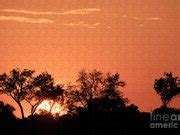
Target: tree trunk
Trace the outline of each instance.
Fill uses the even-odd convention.
[[[54,100],[49,111],[49,113],[51,113],[53,108],[55,104],[55,102]]]
[[[23,108],[20,102],[18,103],[21,113],[22,119],[24,119],[25,118]]]
[[[35,112],[37,107],[33,106],[32,105],[31,112],[31,116],[33,116]]]
[[[39,100],[39,102],[32,106],[31,109],[31,115],[32,117],[35,113],[38,107],[43,101],[44,100]]]
[[[167,103],[167,101],[163,101],[163,108],[167,108],[168,101]]]

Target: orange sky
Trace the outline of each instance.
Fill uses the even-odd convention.
[[[0,73],[8,72],[13,68],[19,67],[20,69],[27,68],[34,69],[39,73],[43,71],[47,71],[53,75],[55,79],[64,83],[70,81],[74,81],[78,72],[82,69],[98,69],[107,72],[119,72],[123,80],[127,82],[127,86],[123,90],[126,96],[130,98],[131,102],[139,106],[142,111],[149,111],[157,107],[161,104],[160,99],[153,89],[153,83],[155,79],[161,77],[165,71],[171,71],[176,75],[180,75],[180,64],[179,60],[180,56],[180,50],[179,31],[180,27],[178,11],[180,7],[180,0],[112,0],[114,1],[106,0],[37,0],[0,0]],[[7,97],[0,97],[7,102],[11,102]],[[175,107],[180,107],[180,104],[176,103]],[[173,101],[177,102],[178,100]]]

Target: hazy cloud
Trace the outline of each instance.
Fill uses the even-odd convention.
[[[47,19],[39,18],[41,19],[36,19],[24,17],[18,16],[0,16],[0,21],[15,21],[25,23],[30,23],[39,24],[50,23],[54,23],[54,21]]]
[[[136,20],[142,20],[138,17],[134,16],[133,19]]]
[[[43,11],[35,11],[23,10],[9,9],[3,9],[5,10],[0,10],[1,11],[3,12],[16,13],[28,14],[35,15],[53,15],[62,14],[60,13],[51,11],[47,11],[41,12]]]
[[[161,20],[161,18],[157,17],[153,17],[151,18],[147,18],[147,20]]]
[[[85,9],[81,9],[71,10],[63,12],[47,11],[36,11],[24,10],[10,9],[6,9],[0,10],[2,12],[17,13],[27,14],[36,15],[83,15],[95,12],[99,12],[102,10],[95,8],[83,8]]]
[[[64,24],[64,26],[71,27],[80,27],[93,28],[97,28],[100,24],[101,23],[96,23],[90,24],[82,22],[77,22],[79,23],[68,23]]]
[[[84,9],[70,10],[63,13],[61,14],[68,15],[75,15],[78,14],[76,15],[88,14],[94,12],[99,12],[102,10],[95,8],[84,8]]]
[[[132,19],[137,20],[161,20],[161,18],[157,17],[145,18],[140,18],[136,16],[132,17]]]

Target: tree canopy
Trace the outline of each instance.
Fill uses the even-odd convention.
[[[172,73],[171,72],[169,73],[164,73],[164,76],[159,79],[156,79],[154,84],[154,88],[158,95],[159,94],[161,96],[162,104],[163,102],[163,107],[165,107],[166,108],[169,102],[176,96],[180,94],[180,85],[179,87],[178,77],[174,77]]]
[[[18,69],[13,69],[10,73],[9,75],[5,74],[0,75],[0,90],[1,94],[5,94],[11,97],[18,105],[21,111],[22,118],[24,119],[24,112],[22,104],[22,101],[25,100],[25,99],[28,94],[29,88],[30,90],[32,85],[33,75],[34,71],[32,70],[25,69],[22,71]]]
[[[66,98],[69,111],[73,112],[72,111],[79,107],[84,107],[82,108],[88,109],[88,106],[92,103],[103,103],[105,99],[109,101],[111,100],[111,103],[121,103],[122,106],[126,106],[125,105],[128,101],[128,99],[123,97],[123,95],[119,88],[125,86],[125,82],[120,80],[120,75],[117,73],[112,75],[108,73],[109,74],[105,74],[99,71],[95,70],[91,71],[93,72],[88,72],[84,70],[80,72],[79,71],[78,78],[75,85],[68,85],[68,86],[65,92],[66,94]],[[109,107],[111,106],[110,104]]]

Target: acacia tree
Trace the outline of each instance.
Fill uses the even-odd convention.
[[[18,105],[20,109],[22,117],[23,120],[24,118],[24,112],[22,104],[22,101],[25,100],[26,97],[30,88],[31,88],[33,79],[33,75],[34,71],[32,70],[25,69],[22,71],[18,69],[13,69],[10,73],[9,75],[5,74],[0,75],[0,92],[1,94],[5,94],[11,97]]]
[[[178,77],[173,77],[172,73],[171,72],[169,73],[164,73],[164,76],[159,79],[156,79],[154,84],[154,88],[157,93],[157,94],[161,96],[161,98],[163,105],[161,105],[165,108],[167,108],[168,103],[176,96],[180,94],[180,86],[178,84]]]
[[[32,86],[28,94],[25,99],[30,104],[31,108],[31,115],[34,115],[39,105],[45,100],[52,100],[53,102],[49,111],[50,112],[51,112],[56,100],[60,99],[61,94],[62,96],[63,90],[62,85],[54,85],[54,80],[51,75],[46,72],[43,72],[43,73],[34,78],[33,83],[32,81]]]
[[[120,77],[118,73],[114,74],[115,75],[108,74],[106,75],[99,71],[95,70],[91,72],[87,72],[84,70],[80,72],[79,73],[78,78],[76,82],[76,85],[68,85],[68,86],[65,92],[66,99],[66,103],[70,112],[73,112],[80,106],[86,109],[88,109],[88,106],[90,102],[99,99],[104,102],[110,99],[116,99],[120,101],[120,99],[123,103],[124,104],[129,100],[125,98],[124,98],[122,93],[119,89],[119,87],[124,87],[126,82],[120,81]]]

